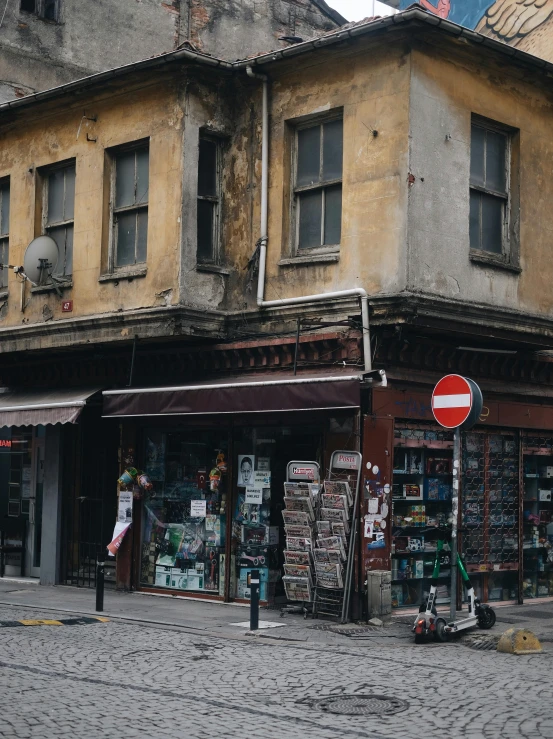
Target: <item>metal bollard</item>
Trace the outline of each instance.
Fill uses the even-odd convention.
[[[259,599],[260,575],[258,570],[252,570],[250,574],[250,631],[258,630],[259,626]]]
[[[105,562],[97,560],[96,570],[96,612],[102,612],[104,608],[104,584],[105,566]]]

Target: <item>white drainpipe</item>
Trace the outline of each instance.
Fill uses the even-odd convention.
[[[260,236],[260,247],[257,296],[257,303],[260,308],[270,308],[305,304],[313,302],[352,297],[359,297],[361,305],[364,372],[372,372],[368,295],[365,289],[359,287],[346,290],[337,291],[305,296],[267,301],[264,299],[267,245],[268,241],[268,187],[269,165],[269,112],[268,108],[269,84],[268,76],[253,72],[252,66],[248,66],[246,72],[249,77],[261,80],[263,84],[262,119],[262,168]]]

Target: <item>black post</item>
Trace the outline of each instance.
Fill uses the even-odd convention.
[[[96,570],[96,612],[102,612],[104,608],[104,582],[105,566],[105,562],[98,560]]]
[[[250,631],[258,630],[259,624],[259,589],[260,587],[259,570],[251,570],[250,577]]]

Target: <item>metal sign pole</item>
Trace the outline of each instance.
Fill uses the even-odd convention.
[[[461,448],[461,434],[460,427],[456,427],[454,431],[453,466],[452,512],[451,558],[451,574],[450,597],[450,616],[452,623],[456,618],[457,582],[458,534],[458,517],[459,495],[460,468]]]

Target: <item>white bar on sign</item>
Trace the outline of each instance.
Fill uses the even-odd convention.
[[[441,395],[434,396],[433,401],[433,408],[447,408],[466,407],[470,407],[471,403],[471,396],[468,392],[467,394]]]

